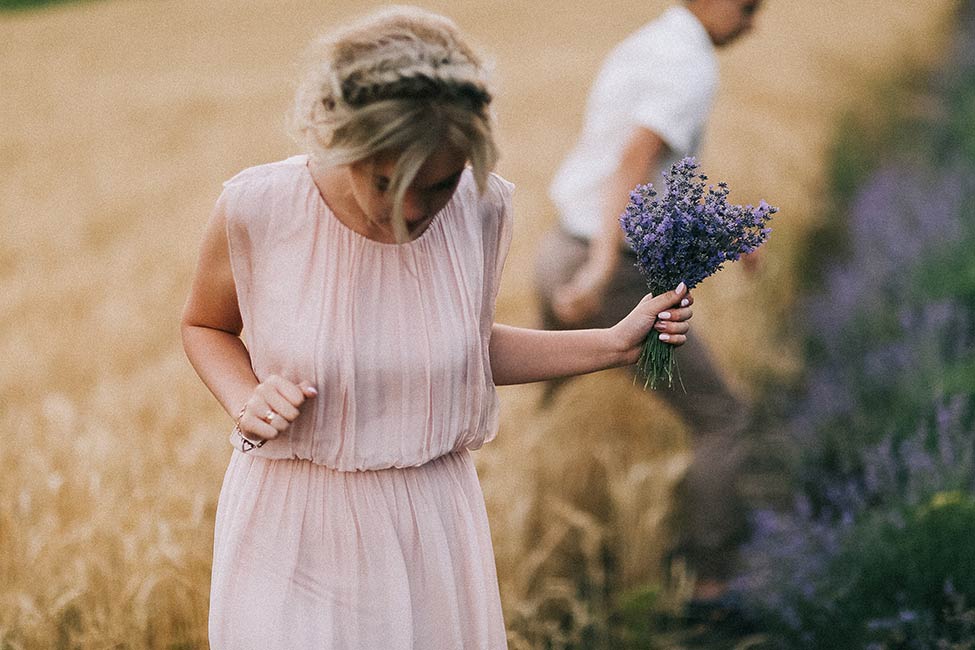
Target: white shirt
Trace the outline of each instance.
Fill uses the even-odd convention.
[[[669,147],[659,169],[650,170],[649,182],[660,185],[660,172],[682,157],[697,154],[718,82],[718,69],[715,49],[703,25],[686,7],[677,5],[618,44],[604,62],[591,91],[580,139],[557,173],[550,188],[550,196],[558,208],[563,227],[572,234],[589,239],[599,230],[605,197],[605,182],[616,169],[624,147],[635,127],[645,127],[658,135]]]

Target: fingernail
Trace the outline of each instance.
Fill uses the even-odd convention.
[[[683,281],[677,286],[676,291],[678,293],[682,293],[686,289],[686,285]]]
[[[671,313],[666,311],[658,314],[657,318],[660,320],[669,320],[671,317]]]
[[[690,304],[689,300],[685,298],[680,302],[681,307],[686,307]]]
[[[665,333],[661,333],[663,334],[659,334],[659,340],[663,341],[667,341],[670,340],[670,335]]]
[[[312,396],[317,396],[318,394],[318,390],[313,387],[308,387],[307,390]]]

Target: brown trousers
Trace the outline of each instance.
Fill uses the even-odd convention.
[[[746,530],[746,511],[739,495],[738,480],[745,453],[744,431],[748,420],[747,407],[729,389],[721,377],[702,341],[692,337],[678,352],[679,370],[686,392],[680,388],[656,390],[653,395],[662,399],[681,416],[692,432],[693,460],[677,491],[675,509],[676,555],[684,557],[700,577],[720,580],[728,577],[733,568],[736,547],[743,541]],[[565,329],[552,312],[551,301],[554,290],[568,281],[588,256],[588,243],[559,230],[548,233],[541,243],[536,264],[536,286],[545,329]],[[633,253],[625,252],[604,298],[602,311],[589,321],[572,326],[583,328],[611,326],[627,315],[647,292],[646,284],[635,265]]]

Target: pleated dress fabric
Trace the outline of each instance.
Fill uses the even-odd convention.
[[[483,497],[470,453],[496,435],[498,403],[489,364],[488,347],[498,283],[511,235],[510,184],[493,174],[483,195],[478,193],[471,172],[466,170],[452,199],[415,240],[401,244],[379,243],[350,230],[330,212],[309,172],[305,156],[247,169],[226,183],[216,207],[226,215],[231,260],[247,347],[258,379],[275,373],[293,381],[309,380],[318,390],[286,433],[258,448],[243,453],[238,438],[224,479],[216,517],[210,612],[210,645],[213,650],[336,649],[443,650],[507,648],[494,560]]]

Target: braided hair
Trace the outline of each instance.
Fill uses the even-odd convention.
[[[389,188],[394,198],[394,219],[400,211],[403,194],[426,159],[441,146],[450,145],[466,153],[479,188],[482,192],[498,155],[492,132],[491,100],[486,67],[478,55],[466,44],[455,24],[447,18],[417,8],[393,6],[367,16],[318,40],[311,48],[307,68],[296,94],[291,127],[298,142],[320,163],[327,166],[356,163],[384,152],[398,152],[398,162]]]

